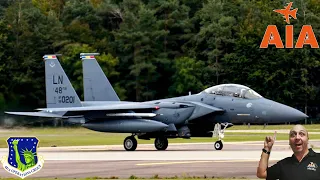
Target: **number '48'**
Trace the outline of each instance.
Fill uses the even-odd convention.
[[[61,94],[62,92],[62,87],[57,87],[55,90],[55,91],[57,94]]]

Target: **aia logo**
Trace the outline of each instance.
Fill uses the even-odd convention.
[[[303,48],[304,45],[310,45],[311,48],[319,48],[319,46],[311,25],[303,25],[296,43],[294,48]],[[268,48],[268,45],[275,45],[277,49],[278,48],[284,48],[284,46],[277,28],[276,25],[268,25],[261,43],[259,48]],[[293,3],[294,2],[290,2],[287,6],[284,6],[284,9],[277,9],[273,11],[276,12],[280,14],[284,17],[287,24],[290,24],[290,18],[297,19],[296,15],[298,10],[298,8],[292,9],[291,11],[291,7]],[[293,25],[286,25],[285,30],[285,48],[293,48],[294,46],[293,33]]]

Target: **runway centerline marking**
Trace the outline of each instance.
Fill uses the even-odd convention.
[[[254,145],[261,146],[261,144],[254,144],[248,143],[246,144],[231,144],[234,145]],[[290,147],[290,145],[289,144],[285,145],[287,144],[275,144],[272,146],[286,146]]]
[[[170,162],[166,162],[150,163],[145,163],[135,164],[138,166],[144,166],[159,165],[163,165],[180,164],[185,164],[198,163],[202,163],[219,162],[255,162],[258,160],[215,160],[211,161],[182,161]]]

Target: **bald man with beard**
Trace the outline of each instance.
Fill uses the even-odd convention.
[[[310,148],[308,148],[308,144],[309,138],[308,132],[303,125],[296,125],[289,131],[289,144],[293,152],[292,156],[281,160],[272,166],[268,168],[268,163],[270,154],[274,143],[276,138],[276,131],[273,137],[269,136],[265,138],[264,145],[264,149],[263,147],[261,157],[257,171],[257,177],[269,180],[274,180],[278,179],[283,180],[320,180],[320,168],[318,167],[320,164],[320,154],[315,152]]]

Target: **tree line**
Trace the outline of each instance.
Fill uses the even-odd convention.
[[[121,100],[134,101],[144,101],[170,97],[196,93],[214,85],[225,83],[234,83],[246,85],[265,97],[301,109],[306,106],[319,107],[320,71],[320,50],[306,45],[302,48],[285,48],[279,49],[272,45],[267,48],[260,48],[260,44],[268,25],[276,25],[283,42],[285,42],[285,28],[287,24],[281,15],[272,10],[281,9],[290,1],[250,0],[235,0],[231,1],[221,0],[143,0],[2,0],[0,4],[0,109],[4,110],[33,109],[37,107],[45,107],[45,84],[43,54],[63,54],[59,59],[80,98],[83,99],[82,72],[80,52],[97,52],[102,55],[96,57]],[[316,0],[292,0],[294,8],[298,8],[297,19],[289,19],[294,28],[293,36],[296,43],[303,25],[311,25],[317,40],[320,35],[320,2]]]

